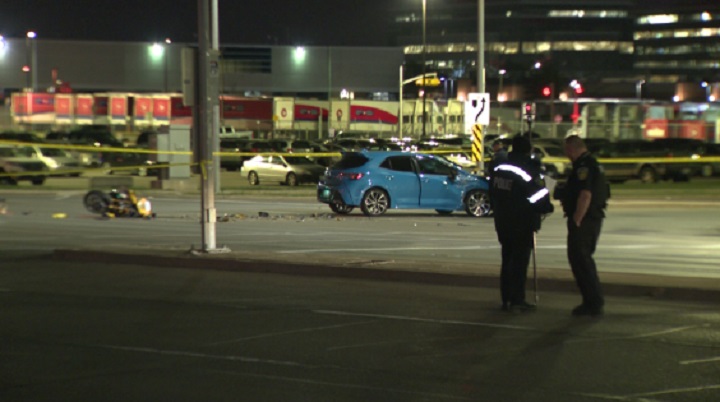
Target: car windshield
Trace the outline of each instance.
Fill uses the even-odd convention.
[[[55,148],[40,148],[41,151],[44,156],[53,157],[64,157],[68,156],[67,152],[61,149]]]
[[[290,164],[296,165],[303,164],[314,164],[316,163],[306,157],[285,157],[286,162]]]
[[[0,156],[9,157],[31,157],[35,154],[31,147],[4,147],[0,149]]]
[[[544,148],[548,156],[555,157],[564,157],[565,155],[563,149],[559,148],[561,147],[556,147],[546,146]]]

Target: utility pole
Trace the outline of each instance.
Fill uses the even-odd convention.
[[[217,172],[217,164],[214,157],[217,147],[219,127],[219,76],[220,72],[218,43],[217,38],[217,0],[212,0],[212,47],[210,42],[211,15],[210,0],[198,0],[198,65],[199,69],[198,80],[198,105],[197,109],[198,115],[196,128],[200,158],[201,196],[201,213],[202,245],[201,252],[208,253],[216,253],[229,252],[227,248],[217,249],[216,244],[216,232],[217,212],[215,206],[215,179]]]
[[[427,115],[426,106],[427,88],[425,79],[426,71],[426,52],[427,48],[426,33],[426,12],[427,0],[422,0],[422,39],[423,43],[422,62],[422,68],[423,84],[422,88],[423,94],[423,114],[422,139],[425,139],[426,135],[426,127]]]

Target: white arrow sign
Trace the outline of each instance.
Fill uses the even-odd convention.
[[[480,124],[486,126],[490,124],[490,98],[489,93],[468,93],[468,99],[465,103],[464,124],[466,134],[470,134],[474,124]]]

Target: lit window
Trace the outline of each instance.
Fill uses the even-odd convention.
[[[664,24],[677,23],[679,19],[679,16],[675,14],[660,14],[656,15],[649,15],[641,17],[637,20],[638,24],[646,25],[648,24],[652,25],[657,24]]]

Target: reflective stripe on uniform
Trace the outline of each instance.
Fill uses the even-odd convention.
[[[544,188],[538,191],[530,197],[528,199],[531,203],[535,203],[544,197],[549,194],[549,190],[546,188]]]
[[[506,171],[511,172],[521,177],[524,181],[529,182],[532,180],[531,176],[524,170],[516,166],[507,164],[502,164],[494,168],[495,171]]]

